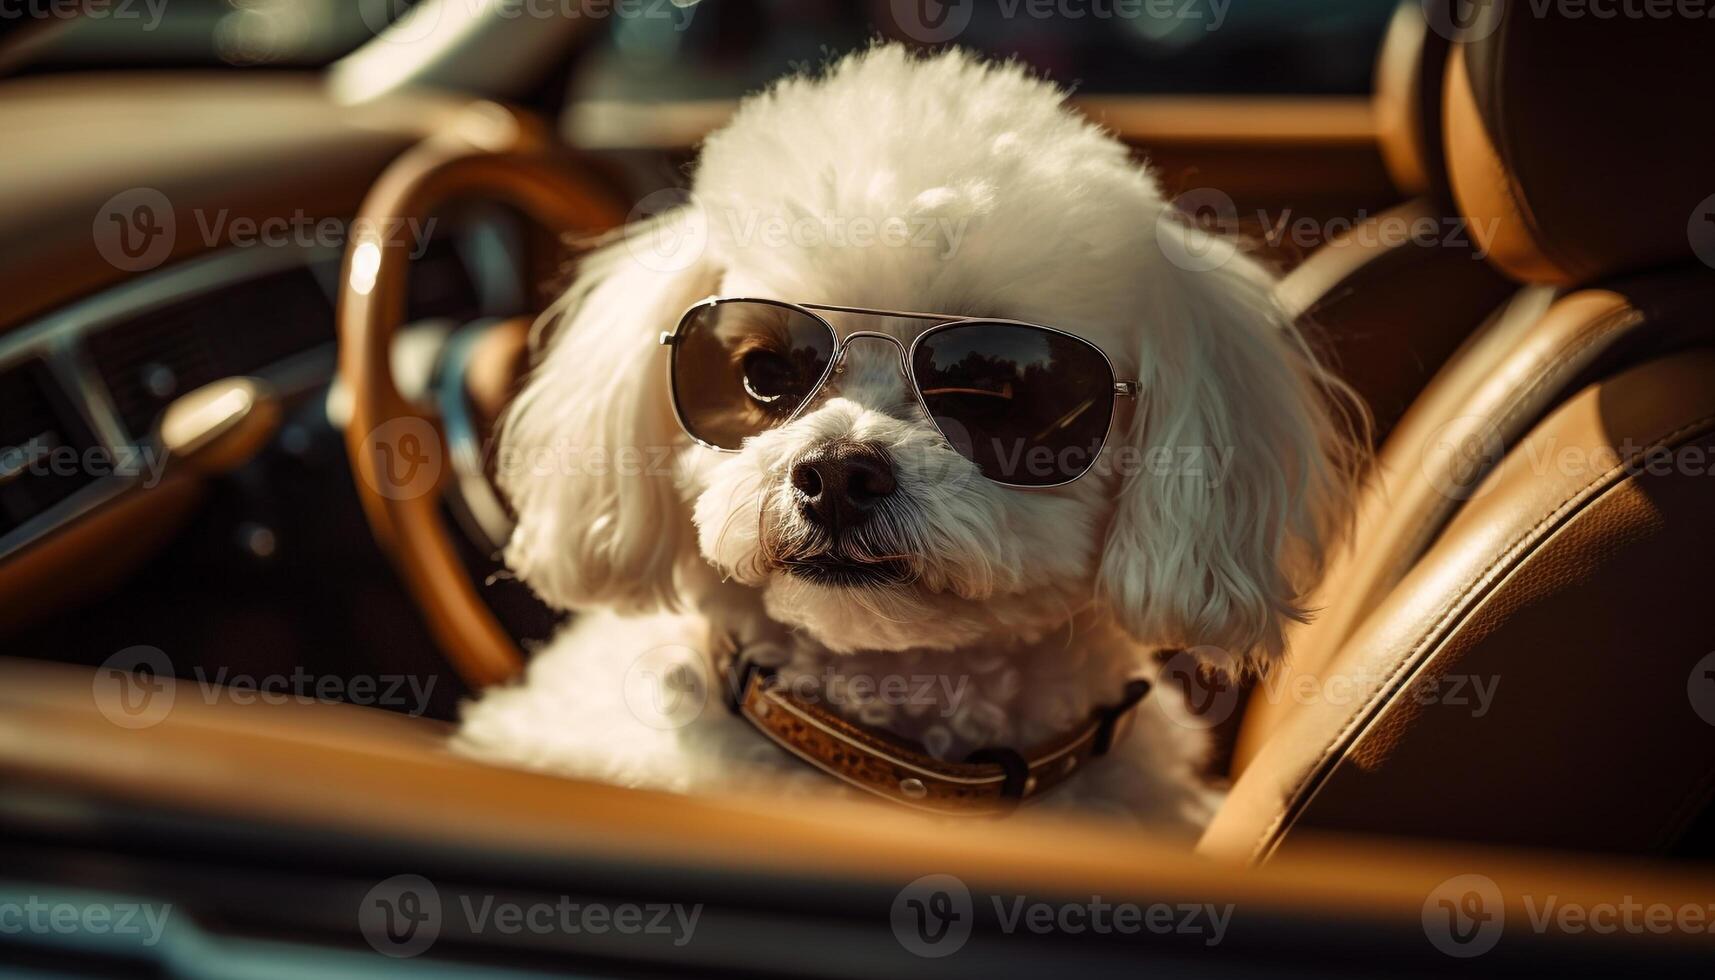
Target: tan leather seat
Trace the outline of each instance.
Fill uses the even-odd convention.
[[[1322,618],[1294,636],[1292,663],[1253,693],[1240,738],[1233,794],[1201,843],[1206,852],[1257,860],[1276,852],[1300,828],[1326,828],[1642,852],[1676,848],[1715,793],[1715,678],[1704,692],[1695,668],[1715,647],[1715,620],[1705,614],[1715,547],[1715,272],[1694,257],[1696,220],[1715,185],[1715,139],[1697,127],[1715,75],[1702,22],[1573,19],[1517,5],[1489,5],[1468,39],[1454,46],[1445,93],[1446,135],[1454,194],[1496,267],[1522,286],[1442,370],[1388,439],[1361,507],[1352,550],[1324,584]],[[1624,84],[1599,66],[1625,65]]]
[[[1277,295],[1372,411],[1375,438],[1380,442],[1451,354],[1514,288],[1513,284],[1486,263],[1456,211],[1444,157],[1440,105],[1450,40],[1428,28],[1424,0],[1403,0],[1393,17],[1377,66],[1374,108],[1383,159],[1405,202],[1363,220],[1313,253],[1282,281]],[[1428,17],[1441,17],[1454,0],[1427,0]]]

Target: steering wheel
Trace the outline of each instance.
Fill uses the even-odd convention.
[[[445,484],[448,454],[443,430],[432,408],[403,397],[393,371],[392,345],[406,311],[410,244],[398,230],[423,225],[439,207],[453,200],[485,200],[508,204],[556,236],[593,233],[616,226],[626,214],[610,190],[556,147],[541,123],[516,111],[487,103],[470,106],[448,126],[404,153],[382,173],[362,203],[345,256],[338,313],[339,375],[352,397],[345,442],[364,511],[378,541],[392,557],[442,651],[467,684],[475,690],[516,676],[524,660],[519,648],[477,592],[459,556],[451,528],[442,516],[440,488]]]

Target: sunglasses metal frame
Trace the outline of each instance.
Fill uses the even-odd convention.
[[[956,446],[938,424],[911,369],[911,360],[922,340],[951,327],[981,324],[1027,327],[1066,337],[1085,345],[1102,357],[1116,398],[1136,399],[1140,388],[1139,381],[1118,379],[1111,360],[1103,348],[1076,334],[1043,324],[1001,318],[889,310],[811,303],[798,303],[754,297],[709,297],[692,305],[681,316],[675,329],[659,334],[659,345],[673,349],[685,328],[700,311],[729,303],[763,304],[797,312],[825,326],[834,342],[825,368],[791,414],[771,428],[783,427],[796,420],[815,399],[830,378],[839,372],[850,341],[860,338],[880,339],[894,344],[900,350],[900,369],[921,409],[943,439]],[[940,322],[918,333],[908,345],[890,334],[859,329],[843,335],[822,312]],[[1117,405],[1110,409],[1107,424],[1089,464],[1069,479],[1053,484],[1018,484],[983,476],[997,485],[1017,490],[1049,490],[1070,485],[1093,469],[1112,432]],[[680,428],[697,444],[717,452],[734,453],[743,451],[714,445],[697,436],[686,419],[674,384],[675,358],[670,357],[668,367],[669,394]]]

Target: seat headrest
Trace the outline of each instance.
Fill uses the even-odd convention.
[[[1376,68],[1374,109],[1379,144],[1385,166],[1397,189],[1410,196],[1426,195],[1447,206],[1452,200],[1444,150],[1442,115],[1443,81],[1451,44],[1447,31],[1430,30],[1429,22],[1444,23],[1453,0],[1401,0],[1389,25]]]
[[[1706,6],[1677,4],[1593,0],[1589,4],[1486,3],[1463,30],[1447,68],[1444,121],[1451,181],[1460,210],[1470,221],[1472,234],[1502,271],[1522,282],[1567,285],[1587,283],[1607,276],[1690,260],[1695,251],[1715,263],[1715,223],[1706,219],[1715,204],[1715,138],[1709,99],[1715,88],[1715,25]]]

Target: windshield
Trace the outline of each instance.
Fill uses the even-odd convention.
[[[594,51],[580,60],[574,88],[582,96],[644,101],[734,97],[794,69],[809,68],[879,37],[922,42],[951,41],[997,55],[1019,58],[1063,83],[1096,93],[1361,94],[1368,93],[1374,58],[1394,0],[1058,0],[711,0],[442,0],[495,7],[514,16],[604,19]],[[323,66],[363,44],[419,0],[81,0],[0,0],[0,29],[35,34],[23,59],[29,71],[157,68],[297,69]],[[1070,3],[1080,16],[1063,16]]]

